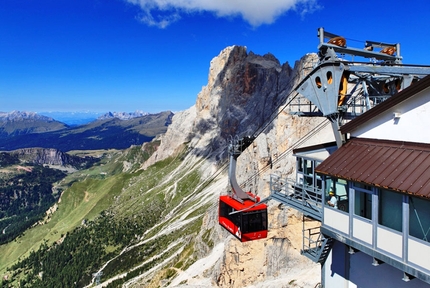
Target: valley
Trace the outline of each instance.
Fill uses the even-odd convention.
[[[98,161],[70,172],[55,184],[61,195],[44,218],[36,225],[13,240],[0,246],[0,274],[5,287],[94,287],[163,287],[204,283],[205,287],[244,287],[280,279],[307,287],[314,287],[319,278],[318,266],[300,257],[300,243],[282,227],[289,225],[300,231],[296,215],[271,203],[269,207],[269,238],[244,245],[231,237],[217,222],[219,196],[228,192],[227,162],[226,145],[232,135],[242,135],[256,129],[266,123],[273,112],[287,98],[297,74],[286,64],[281,66],[273,55],[261,56],[246,52],[245,47],[233,46],[225,49],[211,63],[208,86],[203,87],[195,105],[172,116],[171,123],[166,130],[151,141],[123,149],[80,150],[75,148],[67,154],[77,156],[96,157]],[[288,157],[276,157],[319,124],[323,120],[298,118],[279,111],[279,116],[241,157],[238,166],[238,180],[263,198],[268,193],[267,178],[271,170],[265,167],[265,174],[255,178],[258,171],[270,164],[282,173],[291,173],[293,169]],[[290,269],[307,273],[313,277],[300,278],[297,273],[285,273]],[[204,267],[196,267],[206,256],[211,258]],[[274,157],[271,163],[268,152]],[[248,114],[254,117],[243,117]]]

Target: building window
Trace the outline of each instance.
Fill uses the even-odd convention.
[[[326,186],[325,196],[326,202],[330,200],[331,196],[328,194],[332,191],[333,191],[337,200],[337,204],[335,208],[344,211],[348,213],[349,212],[349,208],[348,183],[346,180],[342,179],[334,178],[328,176],[325,180]]]
[[[409,214],[410,212],[409,219],[409,234],[412,236],[425,241],[430,242],[430,201],[424,199],[413,197],[409,197]]]
[[[315,186],[315,189],[322,189],[322,180],[320,176],[315,174],[314,170],[317,165],[321,163],[320,161],[298,157],[297,158],[297,183],[300,185],[304,184],[306,189],[307,188],[311,187],[313,192]]]
[[[387,190],[381,189],[379,195],[379,216],[378,220],[379,224],[398,231],[401,232],[402,230],[402,206],[403,198],[402,194]]]
[[[371,191],[367,191],[356,189],[355,188],[354,214],[368,219],[372,219],[372,196]]]
[[[303,158],[299,157],[297,159],[297,167],[298,165],[297,169],[299,172],[303,172]]]
[[[304,181],[305,185],[309,186],[313,186],[313,180],[314,174],[313,161],[308,159],[304,159]]]

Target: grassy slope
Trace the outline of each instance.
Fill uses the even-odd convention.
[[[93,179],[89,178],[81,182],[74,183],[71,188],[66,190],[62,195],[58,210],[53,215],[50,221],[46,224],[37,226],[25,232],[25,234],[14,241],[5,245],[0,246],[0,255],[2,255],[0,262],[0,273],[19,258],[25,257],[32,250],[36,251],[42,242],[46,240],[50,243],[56,241],[69,231],[81,224],[83,219],[92,219],[112,204],[114,196],[118,195],[121,190],[121,186],[127,179],[126,175],[116,175],[103,180],[101,179]]]
[[[0,276],[19,258],[26,257],[31,250],[36,250],[45,240],[49,244],[59,240],[65,234],[81,224],[83,219],[93,220],[101,211],[108,209],[113,211],[117,220],[126,219],[140,219],[144,221],[155,215],[159,215],[155,227],[139,238],[141,243],[130,243],[137,246],[128,252],[118,256],[105,268],[105,275],[111,277],[123,271],[133,271],[137,273],[156,265],[166,266],[162,262],[169,260],[170,266],[175,265],[181,267],[190,265],[192,250],[190,245],[200,230],[201,222],[201,217],[211,204],[203,201],[198,186],[202,184],[198,170],[202,162],[184,163],[184,154],[158,162],[144,171],[139,171],[138,167],[148,156],[146,152],[142,152],[139,147],[134,147],[125,151],[108,151],[100,165],[84,171],[79,171],[67,177],[61,185],[72,185],[62,195],[58,210],[47,224],[37,226],[27,231],[25,235],[6,245],[0,246]],[[167,234],[162,232],[174,223],[184,225],[175,232]],[[124,162],[131,163],[129,172],[123,172]],[[169,258],[175,252],[179,253],[173,260]],[[142,255],[137,259],[129,255]],[[151,257],[163,255],[150,261]],[[175,248],[166,249],[170,245]],[[146,265],[140,264],[149,261]],[[127,266],[121,265],[128,262]],[[171,275],[167,272],[166,277]],[[118,282],[127,281],[123,279]]]
[[[148,274],[146,278],[156,282],[155,286],[159,285],[157,281],[170,279],[177,273],[169,267],[184,269],[194,262],[193,247],[201,228],[202,216],[213,203],[206,198],[202,196],[202,183],[198,169],[202,163],[184,163],[180,157],[161,161],[150,167],[135,181],[131,181],[129,187],[121,194],[121,199],[114,207],[118,217],[131,217],[142,212],[148,215],[157,214],[161,211],[153,211],[162,208],[161,216],[156,225],[151,229],[136,243],[131,244],[126,252],[116,257],[103,269],[104,275],[102,280],[108,279],[127,271],[129,272],[124,278],[116,280],[107,287],[114,287],[133,280],[134,277],[143,277],[152,269],[157,268],[156,278]],[[141,196],[137,197],[136,191],[142,191]],[[124,266],[123,263],[129,263],[129,266]]]
[[[58,206],[58,210],[53,215],[49,222],[43,225],[39,225],[26,231],[24,235],[5,245],[0,245],[0,275],[2,275],[5,269],[12,264],[18,259],[27,256],[31,250],[36,251],[40,245],[46,240],[50,243],[57,241],[65,234],[81,224],[84,219],[92,220],[102,211],[111,206],[116,195],[120,194],[124,184],[131,176],[126,173],[113,174],[116,171],[120,171],[121,161],[110,161],[111,159],[118,160],[122,158],[126,152],[116,151],[109,151],[105,156],[101,166],[96,166],[87,170],[79,171],[66,177],[59,186],[70,187],[66,189],[61,197],[61,201]],[[128,150],[134,153],[138,146]],[[104,172],[106,176],[100,174]]]

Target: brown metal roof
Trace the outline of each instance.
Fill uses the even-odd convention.
[[[353,138],[315,168],[318,173],[358,182],[366,183],[371,185],[414,195],[430,198],[430,144],[415,143],[409,142],[358,138]]]

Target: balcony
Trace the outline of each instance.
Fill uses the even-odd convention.
[[[271,174],[270,179],[271,198],[280,202],[303,213],[304,216],[310,217],[318,221],[322,221],[322,211],[323,205],[322,201],[323,197],[323,189],[320,189],[312,185],[301,184],[289,178],[281,178],[280,176]]]

